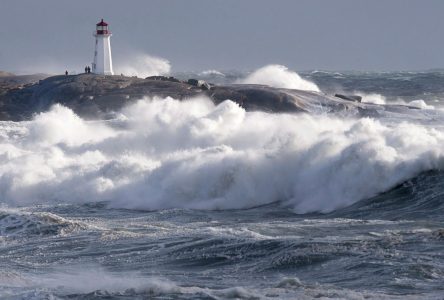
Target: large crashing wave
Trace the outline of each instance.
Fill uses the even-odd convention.
[[[0,122],[0,196],[3,202],[13,206],[47,202],[78,202],[109,201],[111,206],[138,209],[187,208],[206,209],[234,209],[247,208],[279,201],[301,213],[317,211],[328,212],[385,191],[425,170],[438,169],[443,166],[444,135],[442,131],[420,125],[405,123],[390,126],[373,119],[349,119],[301,114],[294,115],[247,112],[232,101],[225,101],[216,107],[209,99],[198,98],[183,102],[169,98],[142,100],[122,110],[118,118],[110,121],[84,121],[69,109],[59,105],[27,122]]]
[[[137,53],[135,54],[129,54],[130,59],[126,59],[121,65],[116,67],[116,74],[123,74],[127,76],[136,76],[144,78],[144,77],[162,75],[168,75],[171,70],[171,65],[168,60],[163,58],[141,53]]]
[[[320,92],[320,88],[314,83],[307,80],[301,78],[296,72],[290,71],[287,67],[280,65],[268,65],[258,69],[250,74],[245,78],[238,81],[238,83],[247,84],[260,84],[267,85],[273,87],[279,88],[294,89]]]

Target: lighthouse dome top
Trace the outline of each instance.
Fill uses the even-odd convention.
[[[108,23],[104,22],[103,18],[102,20],[101,18],[101,22],[100,22],[95,25],[100,26],[108,26]]]

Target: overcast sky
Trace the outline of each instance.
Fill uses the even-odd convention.
[[[108,22],[113,33],[111,40],[115,67],[130,60],[135,53],[145,53],[165,58],[171,62],[173,71],[217,69],[222,70],[238,69],[250,70],[272,63],[282,64],[294,70],[326,69],[331,70],[412,70],[436,68],[444,68],[444,0],[231,0],[135,0],[119,1],[77,0],[73,1],[51,0],[0,0],[0,69],[21,72],[30,72],[63,69],[79,69],[92,61],[94,41],[92,35],[95,25],[102,17]]]

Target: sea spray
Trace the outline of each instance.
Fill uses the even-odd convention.
[[[394,99],[396,100],[387,101],[386,97],[382,96],[384,95],[374,93],[370,94],[366,94],[361,92],[356,92],[352,93],[358,95],[362,97],[362,102],[365,103],[370,103],[380,105],[390,104],[395,105],[406,105],[412,107],[414,107],[420,109],[426,109],[431,110],[436,108],[433,105],[427,104],[424,100],[420,99],[409,101],[408,102],[400,98]]]
[[[290,70],[286,67],[281,65],[269,65],[258,69],[250,74],[245,78],[238,80],[238,83],[247,84],[261,84],[279,88],[295,89],[302,90],[315,91],[319,92],[320,91],[318,87],[315,83],[309,81],[301,78],[297,73]]]
[[[116,66],[116,74],[123,74],[127,76],[137,76],[143,78],[150,76],[164,75],[168,75],[171,70],[171,64],[167,59],[146,54],[142,53],[137,53],[135,54],[127,54],[128,58],[125,59],[121,64]]]
[[[298,114],[273,114],[258,112],[247,112],[235,103],[228,100],[216,106],[205,97],[182,101],[170,98],[143,99],[119,112],[120,117],[110,121],[85,121],[63,106],[57,105],[27,122],[0,122],[0,197],[10,205],[23,205],[31,203],[109,201],[110,206],[137,209],[189,208],[202,209],[243,209],[276,202],[291,206],[297,213],[314,212],[328,212],[384,192],[424,171],[441,168],[444,142],[444,133],[440,130],[406,122],[389,125],[374,119],[338,118],[334,116]]]

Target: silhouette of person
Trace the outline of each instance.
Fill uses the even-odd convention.
[[[85,69],[85,73],[88,73],[88,66],[86,66]]]
[[[66,69],[65,73],[66,77],[68,75],[68,71]]]
[[[86,72],[91,73],[91,69],[88,65],[87,70],[88,71]]]

